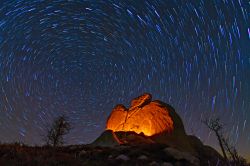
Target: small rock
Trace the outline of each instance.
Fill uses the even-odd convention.
[[[148,160],[148,157],[144,155],[142,155],[137,158],[140,160]]]
[[[115,158],[118,160],[120,160],[127,161],[131,159],[127,156],[123,154],[120,155]]]
[[[87,154],[87,151],[83,150],[82,149],[79,153],[79,157],[82,157]]]
[[[161,166],[172,166],[174,165],[168,162],[164,162],[164,164],[163,162]]]
[[[159,166],[159,164],[155,161],[152,162],[148,165],[153,166]]]

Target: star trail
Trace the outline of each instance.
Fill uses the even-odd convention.
[[[88,143],[92,141],[104,130],[106,120],[112,109],[116,104],[123,103],[129,105],[129,101],[145,92],[151,93],[154,99],[159,99],[172,105],[183,119],[187,133],[196,135],[207,144],[218,147],[216,139],[201,122],[202,119],[217,116],[226,124],[225,131],[244,156],[250,157],[250,39],[250,2],[246,0],[203,0],[199,1],[159,0],[73,0],[1,0],[0,6],[0,142],[13,142],[18,141],[33,145],[42,143],[41,135],[45,132],[44,126],[54,118],[63,114],[69,117],[73,129],[67,137],[67,142],[71,144]]]

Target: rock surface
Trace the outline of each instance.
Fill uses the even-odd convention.
[[[132,100],[131,103],[130,109],[132,109],[138,107],[143,107],[145,105],[150,103],[152,99],[152,95],[148,93],[146,93]]]
[[[123,154],[120,155],[115,158],[118,160],[120,160],[126,161],[130,160],[130,158]]]
[[[136,98],[131,101],[131,107],[127,109],[126,107],[121,104],[115,106],[110,115],[107,121],[106,128],[107,130],[111,130],[115,132],[122,131],[132,131],[138,134],[142,133],[147,136],[151,136],[163,133],[169,133],[176,132],[173,130],[179,130],[178,132],[185,132],[183,127],[174,127],[179,125],[183,126],[182,122],[178,121],[179,117],[177,113],[169,106],[162,102],[158,101],[152,101],[152,95],[146,93]]]
[[[163,162],[161,166],[172,166],[174,165],[168,162],[164,162],[164,164]]]
[[[143,155],[142,155],[137,158],[140,160],[147,160],[149,158],[147,156]]]
[[[182,152],[176,149],[169,147],[168,147],[164,149],[164,151],[166,154],[167,155],[174,158],[174,159],[179,160],[185,160],[191,164],[195,166],[199,166],[200,164],[200,163],[199,159],[194,156],[193,157],[190,153],[184,152]]]
[[[147,144],[143,144],[131,145],[127,144],[110,146],[101,146],[81,145],[77,145],[62,147],[55,148],[51,147],[32,147],[13,145],[0,145],[0,165],[7,166],[17,166],[21,165],[26,166],[53,166],[57,165],[70,166],[95,166],[99,165],[104,166],[116,165],[117,166],[134,166],[132,165],[145,166],[149,165],[154,166],[172,166],[193,166],[193,158],[197,157],[190,154],[190,153],[177,150],[177,149],[160,144]],[[200,166],[217,165],[217,162],[210,161],[210,157],[204,158],[202,154],[198,159],[203,162],[200,163]],[[224,165],[220,163],[219,166]]]
[[[165,147],[162,151],[167,159],[166,163],[171,160],[170,164],[176,165],[180,165],[184,164],[189,165],[207,165],[208,163],[215,165],[219,163],[223,163],[223,158],[217,151],[210,147],[203,144],[197,137],[188,135],[186,134],[183,123],[180,117],[170,105],[158,100],[152,101],[152,96],[146,93],[136,98],[131,101],[131,107],[128,109],[124,106],[120,104],[115,107],[111,113],[107,121],[107,129],[104,133],[105,137],[101,136],[91,145],[96,146],[108,145],[112,147],[119,145],[140,146],[156,145],[161,145]],[[107,138],[111,140],[106,144]],[[151,155],[147,158],[153,157]],[[140,156],[137,157],[138,161]],[[161,156],[163,154],[157,154]]]
[[[101,136],[96,139],[92,144],[96,146],[112,146],[119,145],[121,144],[120,140],[119,140],[114,132],[110,130],[107,130],[101,134]]]

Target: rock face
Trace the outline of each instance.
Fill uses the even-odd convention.
[[[182,120],[171,106],[158,100],[152,101],[152,95],[145,93],[131,101],[131,106],[127,109],[124,105],[120,104],[115,107],[108,118],[106,126],[106,130],[97,140],[92,143],[92,145],[115,147],[122,144],[128,146],[135,147],[133,146],[163,145],[165,154],[164,156],[169,159],[165,161],[175,161],[175,165],[183,162],[189,165],[206,165],[209,163],[212,165],[216,165],[219,163],[223,163],[223,159],[219,153],[211,147],[203,145],[203,144],[197,137],[186,134]]]
[[[178,132],[185,132],[182,122],[178,121],[179,117],[173,109],[169,106],[162,102],[158,101],[152,101],[152,95],[146,93],[136,98],[131,101],[131,107],[127,109],[126,107],[120,104],[115,107],[112,111],[107,121],[106,128],[107,130],[111,130],[115,132],[123,131],[128,132],[130,131],[139,134],[143,133],[146,136],[151,136],[163,133],[172,133],[176,130],[182,130]]]

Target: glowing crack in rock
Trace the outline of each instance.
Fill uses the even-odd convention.
[[[111,113],[107,121],[106,128],[107,130],[111,130],[115,132],[120,131],[132,131],[138,134],[142,133],[147,136],[150,136],[158,134],[165,132],[167,133],[171,133],[172,132],[174,128],[173,121],[170,115],[169,116],[169,111],[167,107],[162,106],[159,102],[155,101],[151,101],[151,97],[152,98],[150,94],[145,93],[145,94],[134,99],[131,103],[131,107],[128,109],[124,106],[120,104],[115,107]]]

